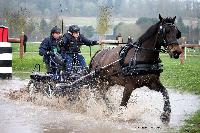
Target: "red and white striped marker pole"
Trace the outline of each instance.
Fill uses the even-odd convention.
[[[12,48],[11,43],[8,42],[8,28],[6,27],[0,26],[0,79],[12,78]]]

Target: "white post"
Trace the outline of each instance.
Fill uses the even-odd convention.
[[[185,47],[184,52],[184,58],[186,59],[187,47]]]

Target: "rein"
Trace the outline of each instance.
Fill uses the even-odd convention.
[[[150,51],[159,52],[166,53],[166,50],[164,49],[154,49],[141,47],[137,45],[131,44],[134,48],[143,50]],[[139,42],[138,41],[138,43],[139,43]]]
[[[167,46],[174,43],[175,41],[170,42],[166,42],[165,37],[165,33],[162,32],[163,28],[165,31],[165,26],[164,28],[162,27],[166,25],[161,25],[159,28],[159,29],[156,34],[155,40],[153,43],[153,48],[146,48],[142,47],[143,42],[138,41],[134,43],[131,43],[127,45],[122,48],[119,54],[120,58],[120,64],[123,75],[134,75],[152,73],[160,73],[163,71],[162,66],[162,64],[160,64],[160,60],[159,58],[152,62],[141,61],[137,61],[137,57],[138,53],[139,50],[143,50],[155,52],[161,52],[165,53],[166,51],[166,49],[161,49],[161,46],[163,46],[162,42],[164,42],[164,45]],[[133,48],[135,48],[135,51],[133,56],[127,65],[126,63],[125,65],[124,61],[129,50]],[[159,43],[160,48],[158,49],[156,49],[156,44]],[[161,36],[162,38],[162,40],[158,42],[158,37]],[[172,24],[165,24],[168,26],[175,26]]]
[[[120,51],[119,52],[119,56],[120,58],[118,60],[114,61],[107,65],[100,68],[101,69],[105,69],[119,62],[120,66],[121,66],[121,70],[118,70],[118,74],[119,72],[126,76],[132,75],[147,74],[157,74],[162,72],[163,70],[160,58],[154,60],[150,62],[151,61],[137,61],[137,59],[138,51],[142,50],[156,52],[160,52],[164,53],[168,51],[165,47],[162,50],[161,46],[168,46],[174,43],[177,43],[177,40],[174,40],[170,42],[167,42],[165,36],[166,34],[165,29],[166,31],[166,26],[168,26],[170,27],[175,25],[171,23],[167,23],[159,26],[159,28],[156,32],[156,35],[155,40],[153,43],[153,48],[148,48],[142,47],[142,45],[144,41],[141,42],[139,41],[133,43],[129,43],[122,47]],[[131,49],[134,48],[135,50],[133,57],[130,60],[128,64],[125,64],[124,62],[127,54],[130,49]],[[159,44],[159,48],[156,48],[156,44]],[[104,54],[108,52],[107,50]]]

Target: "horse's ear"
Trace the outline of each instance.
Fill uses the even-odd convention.
[[[178,32],[176,36],[177,39],[181,38],[181,33],[177,28]]]
[[[173,18],[173,22],[175,22],[176,16]]]
[[[159,13],[159,18],[161,23],[163,19]]]

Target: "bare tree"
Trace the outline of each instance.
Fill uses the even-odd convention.
[[[21,8],[20,10],[16,11],[12,11],[8,8],[4,9],[4,10],[3,14],[7,21],[8,25],[11,30],[11,36],[15,36],[13,35],[17,36],[21,34],[24,30],[27,23],[27,20],[31,19],[30,18],[30,12],[25,9]]]
[[[108,30],[111,25],[111,10],[112,8],[108,6],[100,6],[99,9],[99,14],[97,18],[97,26],[96,30],[97,28],[97,33],[101,36],[105,35],[105,34]]]

